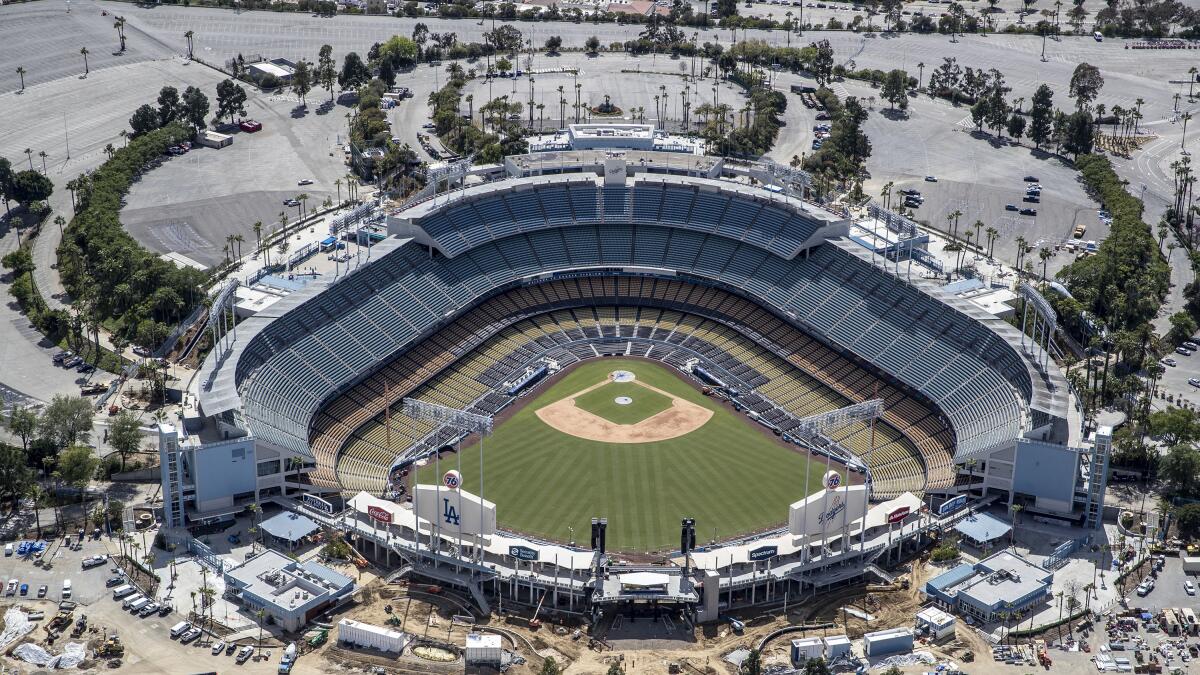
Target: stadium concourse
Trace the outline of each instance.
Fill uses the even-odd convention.
[[[439,167],[448,192],[422,194],[397,208],[377,207],[368,220],[386,218],[388,236],[336,278],[315,280],[223,334],[195,380],[198,405],[184,421],[194,432],[163,454],[165,468],[177,452],[191,473],[164,468],[164,514],[174,527],[207,520],[270,493],[200,477],[208,455],[248,451],[264,477],[284,464],[298,467],[275,492],[308,499],[318,516],[360,521],[382,561],[398,556],[428,577],[464,588],[486,609],[490,595],[521,596],[501,580],[535,561],[567,611],[647,598],[716,612],[716,602],[755,603],[769,597],[756,572],[800,590],[838,582],[942,525],[956,494],[1020,501],[1033,513],[1093,528],[1103,507],[1107,443],[1085,444],[1071,420],[1069,387],[1046,353],[1045,327],[1055,320],[1034,289],[1025,288],[1025,331],[930,282],[902,272],[901,256],[921,263],[920,252],[902,242],[916,227],[877,208],[901,242],[879,251],[852,235],[853,218],[806,200],[807,175],[775,165],[617,148],[507,157],[503,165]],[[462,473],[447,478],[449,488],[417,482],[410,467],[469,445],[471,430],[486,432],[562,372],[610,355],[658,362],[733,411],[747,427],[762,426],[780,446],[818,458],[824,487],[810,495],[796,489],[791,507],[761,514],[760,547],[740,536],[707,543],[704,571],[689,567],[698,524],[684,511],[680,545],[653,590],[597,584],[585,592],[587,573],[642,575],[637,569],[619,570],[605,553],[605,528],[620,533],[620,519],[594,520],[590,547],[548,542],[506,528],[505,503],[489,501],[488,480],[517,481],[531,495],[530,477],[488,473],[481,451]],[[754,487],[727,496],[700,477],[692,489],[707,498],[747,500]],[[442,414],[410,418],[404,399],[418,399]],[[190,496],[187,481],[218,483]],[[903,536],[877,538],[895,525]]]

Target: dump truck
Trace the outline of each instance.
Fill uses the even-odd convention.
[[[48,631],[61,629],[66,627],[70,624],[73,617],[73,611],[69,610],[62,610],[49,623],[46,627]]]

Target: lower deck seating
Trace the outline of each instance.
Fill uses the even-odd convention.
[[[462,316],[326,405],[315,419],[308,438],[319,465],[312,478],[347,491],[385,491],[388,469],[402,453],[430,446],[434,428],[401,415],[395,407],[402,397],[413,396],[455,407],[494,412],[505,400],[496,390],[539,356],[555,351],[561,364],[599,354],[589,340],[630,338],[658,342],[636,354],[678,366],[696,353],[743,383],[749,398],[779,417],[781,423],[875,397],[885,399],[884,423],[876,426],[874,452],[867,425],[842,429],[833,439],[865,457],[870,453],[877,497],[947,485],[953,478],[951,434],[937,412],[909,393],[905,393],[745,299],[714,288],[665,279],[613,277],[558,280],[513,290],[495,297]]]

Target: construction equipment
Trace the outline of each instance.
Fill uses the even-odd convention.
[[[70,624],[73,617],[73,610],[62,610],[49,623],[46,627],[48,632],[61,629],[66,627]]]
[[[546,597],[547,593],[543,593],[533,615],[528,624],[529,630],[538,630],[541,625],[541,621],[537,618]]]
[[[321,629],[311,636],[308,640],[309,647],[314,648],[321,646],[327,641],[328,629]]]
[[[100,646],[96,651],[96,658],[105,658],[122,657],[124,653],[125,649],[118,636],[114,634]]]

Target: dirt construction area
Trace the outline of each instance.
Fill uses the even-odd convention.
[[[577,400],[592,391],[608,385],[610,380],[606,379],[569,396],[536,410],[536,415],[543,422],[562,433],[593,441],[615,443],[645,443],[661,441],[685,435],[700,428],[713,416],[713,411],[645,383],[637,381],[632,383],[671,399],[671,407],[633,424],[618,424],[576,405]]]

